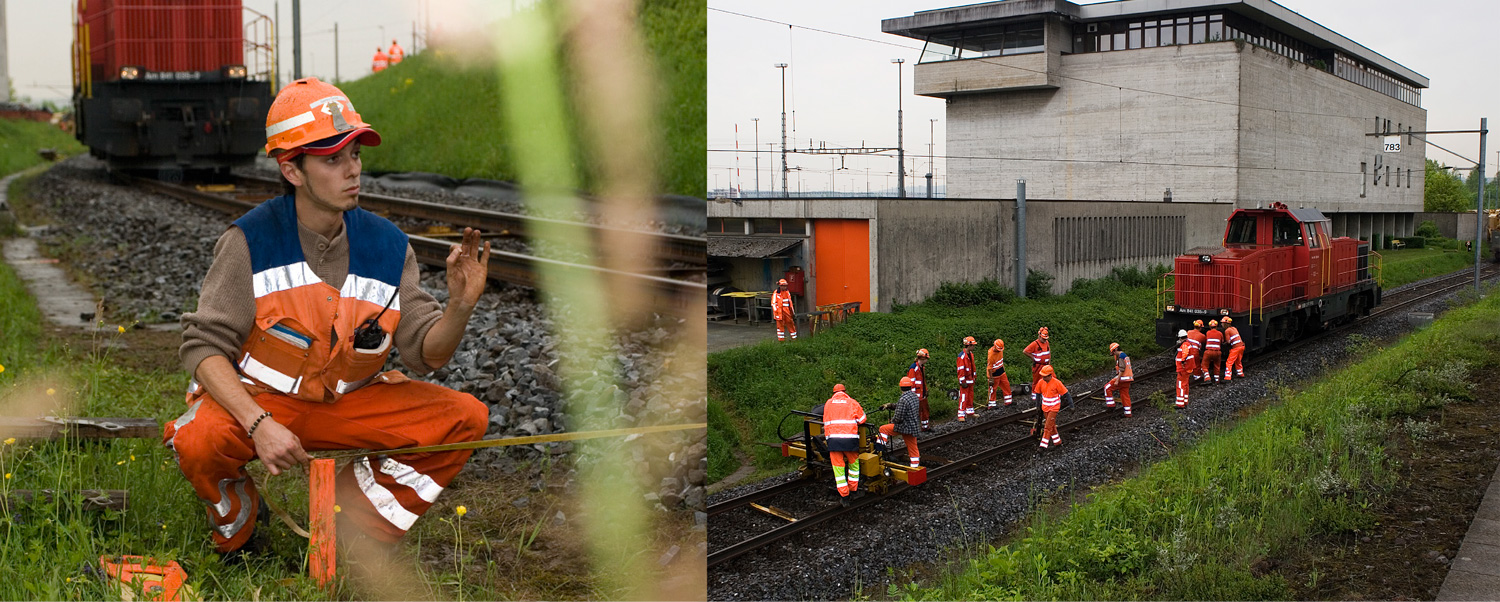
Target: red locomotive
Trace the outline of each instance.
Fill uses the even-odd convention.
[[[1366,314],[1381,302],[1381,287],[1372,270],[1370,243],[1346,237],[1330,237],[1331,221],[1316,209],[1291,209],[1282,203],[1272,203],[1269,209],[1236,209],[1229,220],[1221,247],[1192,249],[1176,259],[1173,271],[1163,277],[1159,298],[1160,316],[1155,327],[1158,345],[1174,347],[1178,330],[1191,328],[1192,321],[1232,317],[1250,351],[1260,349],[1279,341],[1289,341],[1333,323],[1347,321]]]

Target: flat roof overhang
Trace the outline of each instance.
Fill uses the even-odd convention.
[[[1220,9],[1231,11],[1264,24],[1318,48],[1335,49],[1381,69],[1417,88],[1429,88],[1430,79],[1362,45],[1270,0],[1123,0],[1082,5],[1064,0],[1004,0],[918,12],[910,16],[882,20],[882,32],[922,40],[932,34],[1055,14],[1083,23],[1174,13]]]

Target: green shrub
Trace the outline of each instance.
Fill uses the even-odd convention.
[[[1052,287],[1055,280],[1054,276],[1046,272],[1037,270],[1029,270],[1027,278],[1026,291],[1028,297],[1040,299],[1053,296]]]
[[[1002,286],[994,279],[986,279],[976,283],[943,283],[927,301],[931,303],[956,308],[967,307],[989,303],[1006,303],[1016,298],[1014,291]]]
[[[1398,239],[1402,244],[1404,248],[1412,249],[1425,248],[1427,239],[1422,236],[1409,236]]]
[[[1416,229],[1413,234],[1427,238],[1442,238],[1441,233],[1433,220],[1424,220]]]

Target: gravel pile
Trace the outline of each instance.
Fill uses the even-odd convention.
[[[1266,364],[1247,366],[1247,377],[1222,385],[1193,387],[1188,410],[1161,410],[1146,401],[1147,393],[1170,386],[1170,376],[1143,380],[1132,386],[1136,415],[1129,419],[1113,418],[1063,435],[1064,446],[1044,453],[1034,449],[1007,454],[952,478],[934,482],[859,511],[839,524],[821,526],[709,570],[709,599],[722,600],[799,599],[848,599],[862,586],[865,595],[882,595],[888,567],[900,568],[923,562],[942,562],[953,549],[982,549],[982,545],[999,540],[1022,522],[1040,501],[1062,495],[1077,494],[1125,475],[1133,467],[1165,457],[1169,448],[1190,444],[1210,428],[1263,399],[1275,387],[1299,384],[1347,361],[1351,334],[1382,341],[1410,331],[1403,311],[1371,321]],[[780,520],[750,511],[738,511],[715,520],[709,530],[710,551],[718,549],[780,524]],[[766,503],[801,517],[838,502],[832,482],[825,487],[808,487]],[[709,502],[718,502],[792,478],[786,477],[716,493]],[[968,453],[959,443],[922,450],[923,456],[956,459]],[[1030,423],[991,430],[988,443],[997,443],[1025,434]],[[1068,421],[1103,407],[1101,400],[1078,400],[1081,411],[1063,412],[1059,421]],[[1449,307],[1453,294],[1406,309],[1441,313]],[[1137,373],[1173,361],[1164,353],[1136,360]],[[1069,389],[1079,393],[1102,386],[1107,376],[1068,382]],[[961,427],[952,421],[935,427],[940,433]]]
[[[701,359],[677,357],[689,349],[701,356],[701,345],[678,347],[679,338],[697,331],[680,318],[664,314],[600,340],[587,350],[559,349],[549,309],[535,300],[530,289],[492,284],[481,298],[460,346],[447,367],[419,378],[474,395],[491,408],[489,438],[557,433],[578,427],[569,407],[593,407],[598,414],[590,424],[642,425],[705,421],[704,375],[699,371],[668,369],[673,365],[701,365]],[[104,299],[109,313],[169,323],[196,306],[197,292],[212,257],[213,246],[230,221],[223,214],[155,194],[111,184],[98,160],[77,156],[59,164],[34,181],[31,195],[47,208],[56,224],[38,235],[45,244],[68,257],[76,270],[87,274],[95,293]],[[663,510],[703,510],[706,450],[703,431],[683,431],[612,443],[638,463],[636,475],[655,486],[645,499]],[[464,468],[478,476],[527,470],[539,473],[543,458],[568,455],[575,447],[567,442],[482,450]],[[565,388],[559,373],[559,357],[595,359],[591,375]],[[448,300],[443,271],[423,266],[422,286],[444,303]],[[558,320],[569,320],[569,309],[556,308]]]

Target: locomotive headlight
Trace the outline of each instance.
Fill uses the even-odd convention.
[[[1204,264],[1208,264],[1212,263],[1212,255],[1198,255],[1199,262]]]
[[[135,80],[140,78],[142,69],[140,67],[132,66],[123,66],[120,70],[120,79],[125,80]]]
[[[1228,316],[1230,313],[1228,309],[1221,309],[1220,311],[1220,315],[1224,316]]]
[[[226,68],[226,76],[230,78],[238,79],[247,77],[247,68],[242,65],[231,65]]]
[[[1166,307],[1166,311],[1170,312],[1175,311],[1175,306],[1173,305],[1167,305]]]

